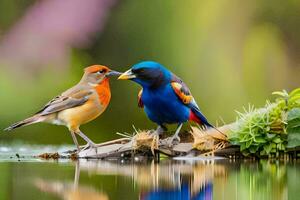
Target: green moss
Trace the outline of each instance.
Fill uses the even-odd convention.
[[[245,113],[238,113],[239,115],[235,126],[232,130],[229,136],[230,141],[232,144],[239,145],[241,152],[245,155],[253,154],[262,155],[278,154],[280,152],[284,152],[288,148],[300,146],[300,88],[288,93],[286,91],[278,92],[274,92],[273,94],[279,97],[273,102],[267,101],[265,107],[256,110],[253,106],[249,106],[249,110],[245,109]]]

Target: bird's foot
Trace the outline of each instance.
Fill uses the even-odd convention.
[[[157,137],[158,135],[158,137],[163,134],[166,128],[165,128],[162,126],[158,126],[156,130],[151,131],[150,135],[154,137]]]
[[[90,149],[94,149],[97,154],[97,148],[98,148],[96,144],[94,143],[87,143],[81,150],[81,151]]]
[[[80,152],[80,148],[75,148],[77,149],[68,150],[62,153],[71,154],[78,154]]]
[[[157,131],[158,130],[154,130],[150,132],[150,136],[155,137],[160,137],[158,136],[162,135],[162,133]]]
[[[168,139],[167,145],[170,147],[172,147],[172,146],[180,143],[180,137],[178,136],[174,136],[169,138]]]

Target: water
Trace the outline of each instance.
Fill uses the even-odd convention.
[[[0,150],[1,157],[0,168],[0,199],[19,199],[26,200],[41,199],[45,200],[60,199],[77,200],[84,199],[91,200],[95,199],[106,200],[131,200],[140,199],[147,200],[174,199],[178,200],[227,199],[233,200],[247,199],[251,200],[268,199],[276,200],[293,199],[299,199],[300,175],[300,161],[283,162],[275,161],[233,161],[227,160],[203,161],[188,161],[164,159],[157,163],[150,161],[121,162],[117,161],[108,162],[104,161],[89,161],[85,160],[75,161],[64,160],[54,161],[46,161],[31,158],[30,155],[39,152],[45,152],[45,150],[63,150],[69,147],[55,147],[24,146],[12,148],[3,146]],[[15,156],[16,151],[20,154],[21,158]]]

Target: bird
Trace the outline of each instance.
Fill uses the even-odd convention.
[[[120,80],[131,80],[140,85],[142,88],[138,94],[138,106],[144,109],[146,114],[150,120],[158,125],[158,126],[154,133],[159,136],[165,131],[167,130],[166,124],[178,124],[175,134],[171,138],[169,145],[172,146],[176,139],[180,143],[180,138],[178,135],[184,123],[188,121],[192,121],[208,128],[215,128],[200,111],[199,107],[186,84],[177,76],[161,64],[154,61],[143,61],[134,65],[127,71],[122,74],[117,78]]]
[[[109,69],[108,67],[101,65],[92,65],[84,69],[84,73],[79,83],[54,98],[45,105],[45,106],[32,116],[24,120],[15,123],[3,130],[7,131],[37,123],[44,122],[52,124],[66,126],[70,131],[73,141],[76,146],[78,153],[81,149],[77,140],[77,135],[87,142],[87,145],[82,149],[93,148],[96,150],[97,145],[80,130],[80,126],[93,120],[102,114],[108,106],[111,98],[111,94],[109,80],[110,76],[118,76],[122,73]]]

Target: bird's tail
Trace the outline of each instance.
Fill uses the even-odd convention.
[[[40,122],[41,120],[40,116],[35,116],[28,118],[24,120],[17,122],[4,129],[4,131],[10,131],[17,128],[29,125]]]
[[[204,125],[208,128],[212,128],[215,129],[215,130],[223,135],[226,135],[217,128],[211,124],[210,124],[206,118],[201,112],[198,108],[192,108],[192,111],[194,114],[198,119],[199,120],[193,120],[195,121],[200,125]]]

